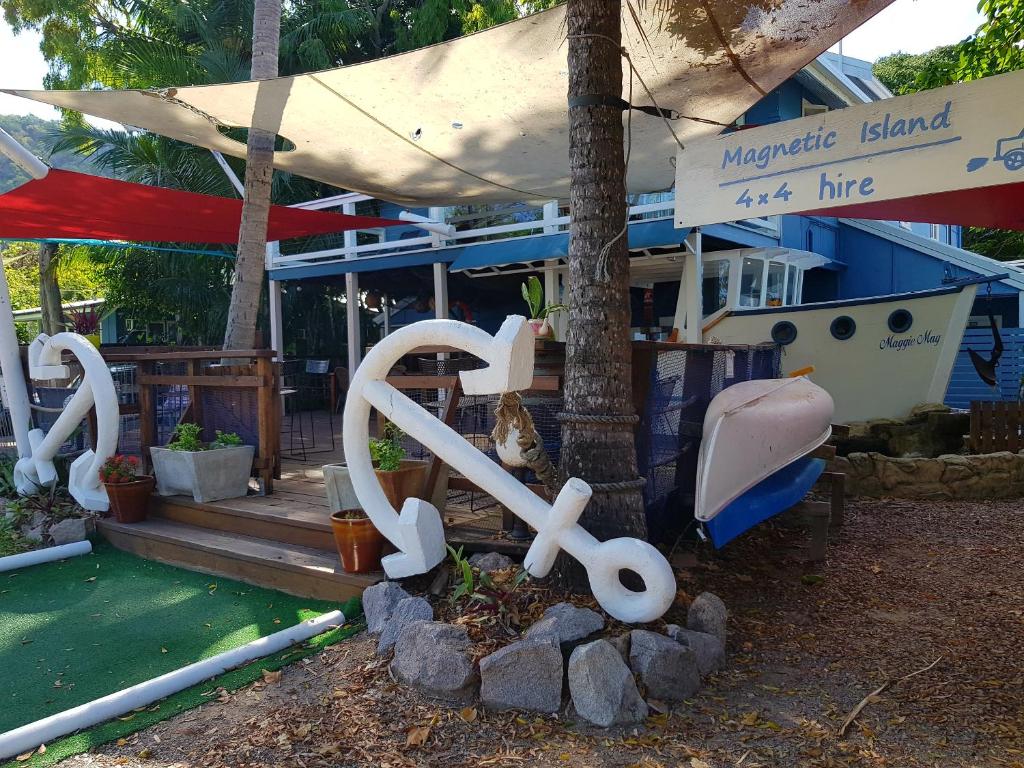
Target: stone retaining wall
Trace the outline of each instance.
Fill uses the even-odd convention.
[[[1000,452],[986,455],[943,455],[936,458],[893,458],[877,453],[851,453],[847,458],[837,457],[837,471],[846,473],[846,493],[852,496],[981,500],[1024,496],[1024,453]]]

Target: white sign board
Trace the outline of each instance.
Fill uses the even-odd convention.
[[[677,153],[676,226],[683,228],[778,214],[791,213],[1024,181],[1024,71],[1017,72],[723,135],[692,143]]]

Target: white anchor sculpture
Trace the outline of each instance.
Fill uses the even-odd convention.
[[[40,487],[51,487],[58,479],[53,460],[64,441],[73,434],[94,404],[96,409],[96,450],[87,450],[75,459],[69,470],[68,491],[83,508],[94,511],[109,510],[109,498],[99,479],[99,469],[108,458],[117,452],[120,420],[118,400],[112,377],[102,356],[89,340],[77,333],[63,332],[52,336],[41,334],[29,345],[29,376],[34,380],[67,379],[71,374],[61,360],[63,351],[69,351],[77,358],[84,371],[84,379],[47,432],[37,428],[28,432],[29,450],[25,456],[19,447],[19,459],[15,465],[14,480],[19,493],[26,495],[36,491]],[[18,413],[21,397],[12,401],[12,419],[29,420],[29,413]],[[5,375],[5,380],[10,387],[11,380]]]
[[[446,556],[444,532],[439,511],[425,500],[407,499],[400,513],[391,506],[374,474],[368,447],[371,406],[538,531],[523,564],[535,578],[548,575],[560,550],[564,550],[585,566],[595,598],[609,614],[627,623],[649,622],[663,615],[675,598],[676,586],[672,569],[662,554],[648,542],[629,537],[600,542],[577,522],[591,496],[591,487],[581,479],[569,478],[552,505],[547,503],[451,428],[384,381],[392,367],[404,355],[421,346],[438,345],[464,350],[487,362],[487,368],[460,372],[463,390],[468,395],[489,395],[528,389],[533,379],[534,339],[524,317],[510,315],[494,337],[469,324],[448,320],[429,320],[403,327],[374,346],[352,378],[344,413],[343,444],[353,490],[375,527],[400,550],[382,559],[387,576],[397,578],[427,572]],[[640,575],[645,589],[637,592],[622,585],[619,576],[624,569]]]
[[[96,450],[87,450],[72,463],[69,474],[69,492],[80,505],[93,511],[109,510],[109,499],[99,479],[98,471],[106,459],[115,453],[118,445],[120,421],[118,400],[112,377],[100,353],[85,337],[75,333],[63,332],[53,336],[39,335],[29,346],[29,377],[35,380],[61,379],[69,377],[68,367],[62,364],[62,351],[70,351],[83,366],[84,380],[48,431],[32,429],[30,403],[18,347],[7,281],[0,261],[0,369],[3,379],[4,406],[9,410],[19,457],[14,470],[15,485],[20,494],[27,495],[38,491],[40,487],[50,487],[58,480],[53,460],[64,441],[73,434],[92,406],[96,407]]]

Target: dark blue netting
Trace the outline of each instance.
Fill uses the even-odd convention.
[[[778,345],[769,344],[754,346],[714,346],[652,344],[636,346],[634,354],[634,381],[647,390],[636,394],[643,403],[637,434],[638,468],[645,480],[644,498],[650,540],[657,542],[672,538],[692,519],[697,462],[704,417],[711,400],[728,386],[746,380],[777,378],[780,372],[780,354]]]

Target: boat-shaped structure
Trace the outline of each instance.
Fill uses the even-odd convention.
[[[698,459],[694,516],[710,530],[715,545],[720,546],[743,531],[796,503],[819,477],[825,465],[805,457],[829,439],[834,406],[830,394],[804,377],[739,382],[725,389],[713,399],[706,413]]]

